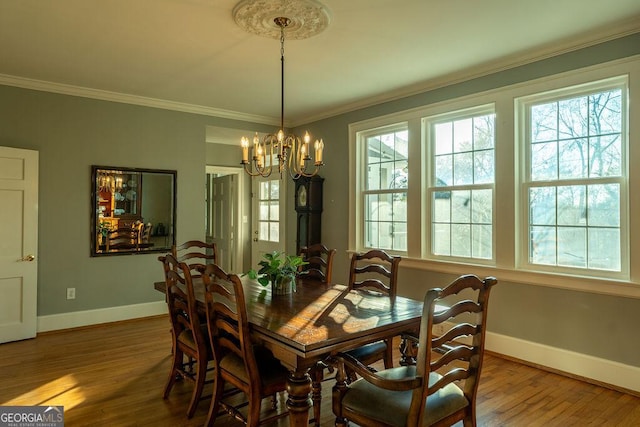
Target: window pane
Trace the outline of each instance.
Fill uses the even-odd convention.
[[[263,221],[259,222],[259,239],[265,241],[269,241],[269,222],[261,222]]]
[[[433,254],[438,255],[443,255],[447,256],[451,255],[450,244],[450,228],[451,228],[450,224],[433,224],[433,229],[432,248]]]
[[[450,205],[451,197],[451,192],[447,191],[441,191],[439,192],[434,192],[433,195],[432,208],[433,206],[433,214],[432,212],[434,222],[451,222],[451,209]]]
[[[392,249],[400,251],[407,251],[407,224],[400,222],[395,222],[393,228],[393,240]]]
[[[476,150],[492,149],[494,146],[494,122],[495,114],[480,116],[474,118],[474,140],[473,149]]]
[[[440,156],[436,157],[435,162],[435,186],[447,186],[453,184],[453,155],[447,155],[445,156]]]
[[[590,171],[590,177],[602,177],[621,176],[622,172],[622,139],[620,134],[589,138],[590,149],[589,156],[591,168]]]
[[[474,190],[470,193],[472,194],[471,213],[471,222],[478,224],[492,224],[492,190]]]
[[[622,104],[621,89],[615,90],[589,95],[589,109],[592,117],[589,123],[589,135],[598,135],[614,133],[620,133],[622,130]]]
[[[470,232],[470,224],[451,224],[451,256],[467,257],[471,257]]]
[[[532,225],[551,225],[556,223],[556,191],[555,187],[543,187],[537,188],[533,187],[529,191],[530,219],[529,220]]]
[[[454,149],[454,153],[466,152],[472,150],[472,146],[473,124],[472,117],[467,119],[459,120],[454,122],[454,130],[453,128],[454,136],[453,145]]]
[[[259,205],[259,220],[264,221],[268,220],[269,218],[269,206],[268,202],[260,202]]]
[[[270,182],[269,180],[270,188],[270,197],[272,200],[279,199],[279,195],[280,183],[278,180],[271,180]]]
[[[466,190],[467,191],[452,191],[451,207],[452,211],[452,222],[456,222],[469,223],[470,221],[471,204],[470,201],[470,191]]]
[[[492,225],[473,224],[472,227],[472,257],[477,258],[491,259],[492,255]]]
[[[453,145],[452,122],[445,123],[439,123],[434,126],[435,140],[435,155],[449,154],[453,152]]]
[[[615,271],[620,271],[621,267],[620,240],[620,233],[619,229],[605,229],[593,228],[588,230],[589,246],[589,253],[588,258],[589,268],[608,270]]]
[[[532,226],[530,229],[531,242],[530,249],[530,262],[537,264],[550,265],[556,265],[556,246],[555,227],[550,227]]]
[[[273,221],[279,221],[279,202],[275,201],[277,202],[270,202],[269,207],[270,205],[269,214],[269,219]]]
[[[556,188],[558,197],[557,204],[557,223],[560,225],[586,225],[586,186],[564,186]]]
[[[473,179],[474,183],[479,184],[492,183],[494,180],[494,154],[493,150],[486,150],[484,151],[479,151],[474,153],[474,175]]]
[[[279,240],[279,223],[270,222],[269,225],[269,240],[273,242],[278,242]]]
[[[558,127],[559,139],[583,137],[587,135],[587,97],[579,97],[577,98],[560,101],[558,104],[559,120]]]
[[[531,133],[530,140],[532,143],[544,141],[555,141],[557,138],[557,103],[551,103],[549,104],[545,104],[533,106],[531,109]]]
[[[382,173],[380,163],[376,164],[370,165],[368,167],[367,179],[367,183],[366,190],[377,190],[381,188],[380,184],[381,178]]]
[[[557,263],[559,266],[576,267],[583,268],[587,266],[586,261],[586,228],[580,227],[558,227],[558,259]]]
[[[259,197],[261,200],[265,200],[269,199],[269,182],[267,181],[261,181],[259,184]]]
[[[620,227],[620,189],[618,184],[604,184],[602,185],[590,185],[588,188],[588,210],[589,226],[599,226]]]
[[[473,183],[473,155],[470,151],[469,153],[454,154],[454,185],[468,185]]]
[[[533,181],[544,180],[552,180],[557,179],[557,144],[553,142],[551,143],[539,143],[531,145],[531,178]]]
[[[588,148],[587,139],[570,139],[572,140],[562,141],[559,144],[559,153],[558,153],[560,161],[559,170],[559,179],[582,178],[588,176]]]

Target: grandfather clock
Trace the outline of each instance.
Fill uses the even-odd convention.
[[[295,181],[295,207],[297,214],[297,228],[296,253],[298,253],[301,247],[308,246],[317,243],[321,243],[321,220],[323,195],[322,188],[324,179],[316,175],[312,177],[301,177]]]

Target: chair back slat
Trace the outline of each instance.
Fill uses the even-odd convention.
[[[307,247],[300,248],[299,254],[307,264],[299,267],[299,276],[316,279],[324,283],[331,283],[332,277],[333,259],[337,250],[333,249],[329,249],[322,244],[318,243]]]
[[[398,267],[402,257],[388,255],[384,250],[372,250],[365,253],[356,253],[352,255],[348,289],[359,290],[372,290],[389,296],[394,300],[397,293],[397,281]]]
[[[188,262],[195,267],[199,264],[205,265],[208,264],[214,264],[219,263],[219,259],[217,247],[216,243],[209,243],[197,240],[191,240],[178,245],[172,245],[172,254],[179,262]],[[196,264],[193,260],[200,260]]]

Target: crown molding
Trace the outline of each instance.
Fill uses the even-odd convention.
[[[216,108],[178,102],[95,89],[84,87],[51,82],[9,75],[0,74],[0,85],[12,86],[21,88],[101,100],[169,110],[203,115],[269,125],[279,126],[279,119],[271,117],[244,113]]]

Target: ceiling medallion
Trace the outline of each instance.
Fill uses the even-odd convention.
[[[264,37],[279,39],[281,35],[280,29],[273,21],[279,17],[287,17],[290,21],[287,26],[287,39],[293,40],[305,39],[317,35],[328,26],[330,19],[328,11],[325,6],[314,0],[243,0],[233,9],[233,16],[236,23],[247,32]]]

